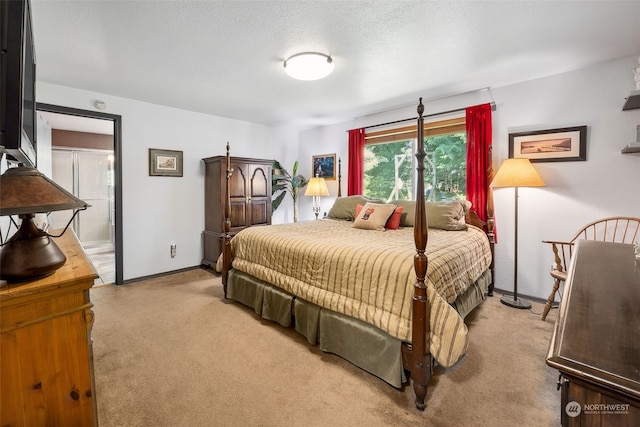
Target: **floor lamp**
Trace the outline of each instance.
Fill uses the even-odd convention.
[[[524,158],[506,159],[500,167],[490,185],[493,188],[515,187],[515,211],[514,222],[515,226],[514,239],[515,246],[514,255],[514,289],[512,297],[506,295],[501,298],[502,303],[511,307],[522,309],[526,309],[531,308],[531,304],[527,301],[518,298],[517,288],[518,246],[518,187],[541,187],[545,185],[542,179],[528,159]]]

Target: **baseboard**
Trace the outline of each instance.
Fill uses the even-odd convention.
[[[129,279],[123,281],[122,285],[125,285],[138,282],[157,278],[171,275],[202,268],[198,265],[196,266],[188,267],[184,268],[151,275],[138,277],[137,278]]]

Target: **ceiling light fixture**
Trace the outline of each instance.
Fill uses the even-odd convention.
[[[334,65],[331,56],[315,52],[303,52],[291,56],[284,61],[283,65],[287,74],[295,79],[308,81],[321,79],[329,75],[333,71]]]

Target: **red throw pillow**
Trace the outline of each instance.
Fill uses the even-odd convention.
[[[403,210],[403,206],[400,206],[395,209],[393,213],[387,221],[385,227],[386,229],[397,230],[399,227]],[[357,212],[357,207],[356,210]]]

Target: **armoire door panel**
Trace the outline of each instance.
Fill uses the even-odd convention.
[[[245,172],[242,166],[236,164],[231,166],[233,170],[229,182],[229,192],[231,198],[246,198],[247,186]]]
[[[247,216],[246,204],[244,201],[240,202],[231,202],[230,207],[230,219],[232,228],[239,227],[245,227],[248,225]]]
[[[259,167],[253,169],[251,181],[251,197],[266,197],[271,195],[267,193],[270,189],[269,182],[267,180],[272,178],[266,175],[265,168]]]
[[[251,205],[251,225],[267,225],[270,221],[270,209],[266,200],[260,200],[256,201],[252,201]]]

